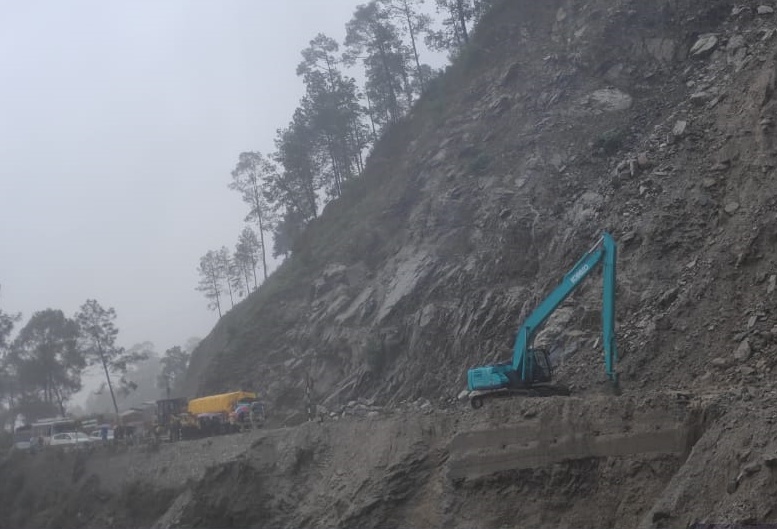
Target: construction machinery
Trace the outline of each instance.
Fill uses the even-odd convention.
[[[594,246],[582,256],[561,282],[524,321],[517,334],[511,361],[469,369],[467,378],[472,408],[481,408],[485,399],[518,395],[541,396],[569,393],[565,388],[551,385],[553,372],[547,350],[533,347],[534,338],[544,323],[593,270],[599,263],[603,263],[603,302],[602,306],[603,342],[606,376],[617,388],[618,378],[613,365],[617,360],[615,334],[616,244],[611,235],[605,231]]]
[[[179,416],[187,411],[188,400],[184,398],[176,398],[172,399],[165,399],[156,401],[157,408],[156,417],[156,422],[153,429],[159,438],[164,438],[172,442],[180,440],[180,423]]]

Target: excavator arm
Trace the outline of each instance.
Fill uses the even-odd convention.
[[[499,389],[517,385],[529,387],[534,383],[534,355],[530,354],[535,336],[545,322],[600,262],[603,262],[603,304],[602,309],[603,331],[603,343],[605,354],[605,368],[607,376],[612,382],[617,383],[617,374],[613,366],[617,360],[617,352],[615,340],[615,296],[616,274],[616,245],[611,235],[605,232],[593,247],[583,255],[580,259],[564,277],[562,281],[527,318],[519,330],[515,341],[512,362],[470,369],[468,373],[468,387],[470,391]]]

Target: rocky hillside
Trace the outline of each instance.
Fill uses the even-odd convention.
[[[318,401],[332,411],[332,420],[153,447],[97,447],[93,452],[16,454],[0,460],[0,527],[636,527],[653,528],[777,522],[777,393],[772,389],[777,355],[777,240],[776,131],[777,27],[774,0],[504,0],[483,21],[472,46],[374,150],[365,174],[309,228],[289,259],[258,292],[226,314],[194,354],[185,389],[189,396],[242,387],[264,392],[276,424],[300,422],[305,378],[310,375]],[[617,238],[619,251],[617,320],[623,395],[597,395],[604,371],[598,342],[601,284],[595,275],[560,309],[537,340],[551,347],[561,381],[572,387],[573,396],[493,401],[478,411],[456,402],[468,367],[508,357],[517,326],[606,228]]]
[[[351,184],[343,198],[330,204],[297,245],[293,255],[258,292],[226,315],[195,352],[185,390],[190,395],[242,387],[259,388],[278,410],[300,409],[306,373],[313,378],[318,401],[330,406],[362,396],[386,404],[419,397],[451,399],[462,390],[467,367],[508,357],[518,325],[605,228],[619,243],[617,320],[624,389],[710,387],[765,380],[775,363],[776,206],[774,130],[777,18],[770,2],[718,0],[513,0],[501,3],[480,23],[472,46],[427,93],[410,116],[377,145],[362,179]],[[581,392],[604,378],[598,343],[600,282],[594,278],[575,294],[552,320],[538,342],[552,346],[562,380]]]

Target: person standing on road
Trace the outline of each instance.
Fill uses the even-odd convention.
[[[155,445],[159,445],[161,441],[162,431],[162,427],[158,421],[155,421],[152,432],[153,432],[153,441]]]
[[[256,430],[264,419],[264,415],[263,406],[259,401],[255,401],[251,403],[249,415],[251,427],[252,430]]]

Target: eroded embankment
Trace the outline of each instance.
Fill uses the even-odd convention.
[[[561,525],[592,526],[635,525],[647,515],[685,460],[699,433],[699,413],[690,401],[666,394],[643,398],[625,397],[555,398],[518,400],[495,403],[477,411],[460,409],[428,413],[404,413],[380,418],[330,422],[163,446],[158,450],[111,454],[104,450],[85,455],[45,454],[4,463],[0,499],[0,527],[126,527],[155,524],[159,527],[260,526],[288,527],[313,526],[371,527],[404,526],[440,526]]]
[[[447,502],[452,506],[448,518],[454,526],[498,527],[518,522],[520,526],[558,526],[595,527],[634,526],[638,524],[684,462],[703,430],[703,411],[684,395],[660,394],[646,398],[598,397],[583,401],[568,399],[543,400],[541,404],[528,401],[510,403],[504,408],[492,411],[485,428],[458,433],[451,441],[447,475],[450,485]],[[519,416],[517,423],[499,427],[500,418],[510,414]]]

